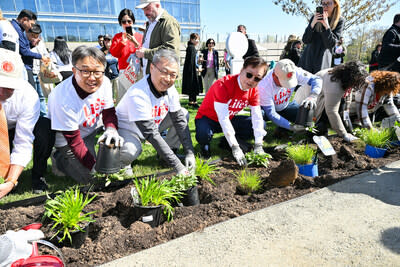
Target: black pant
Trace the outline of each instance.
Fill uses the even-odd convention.
[[[35,137],[33,145],[33,156],[32,179],[32,184],[38,183],[41,177],[43,177],[46,171],[47,167],[47,161],[50,156],[55,140],[55,131],[51,130],[51,122],[49,118],[43,117],[39,117],[39,118],[34,128],[33,132]]]
[[[33,86],[31,87],[36,88],[35,85],[35,83],[32,70],[28,70],[27,68],[28,82]]]

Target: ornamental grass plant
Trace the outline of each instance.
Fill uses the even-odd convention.
[[[198,157],[196,157],[196,161],[195,176],[196,176],[204,180],[205,180],[215,186],[216,185],[215,183],[210,176],[215,173],[218,169],[218,167],[214,165],[210,164],[210,159],[208,160],[204,160]]]
[[[361,140],[362,140],[367,144],[374,147],[381,148],[385,148],[390,142],[392,138],[393,134],[393,132],[391,128],[373,128],[369,129],[363,128],[364,129],[359,129],[359,131],[357,131],[357,134]]]
[[[294,160],[296,164],[303,165],[312,163],[314,158],[316,155],[316,148],[309,146],[311,145],[305,144],[307,145],[289,145],[286,149],[286,153],[288,157]]]
[[[269,163],[269,160],[267,160],[272,158],[271,154],[265,153],[262,154],[254,153],[254,151],[251,151],[245,154],[245,155],[247,162],[249,166],[253,166],[258,167],[263,166],[267,168]]]
[[[84,232],[83,227],[90,222],[94,222],[96,221],[90,217],[97,211],[85,212],[84,208],[96,198],[97,194],[89,198],[89,194],[84,195],[80,190],[78,186],[74,186],[59,194],[52,199],[49,195],[44,207],[45,208],[44,219],[48,218],[54,223],[51,229],[57,232],[50,238],[53,239],[56,235],[63,234],[59,241],[61,243],[67,237],[72,244],[71,232],[78,231]]]
[[[253,172],[249,170],[245,169],[244,169],[239,172],[239,173],[235,174],[236,177],[238,182],[238,189],[242,192],[246,194],[250,194],[260,189],[262,181],[259,174],[257,172]]]

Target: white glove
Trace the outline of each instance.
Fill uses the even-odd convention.
[[[233,156],[238,164],[241,166],[243,166],[247,165],[247,162],[244,154],[240,148],[240,147],[235,145],[233,146],[232,147],[232,152]]]
[[[196,162],[194,154],[190,152],[191,153],[188,153],[185,157],[185,165],[188,170],[194,170],[196,165]]]
[[[5,234],[0,236],[0,267],[8,266],[15,261],[22,258],[28,258],[32,253],[32,245],[27,242],[42,239],[44,238],[44,234],[41,230],[31,229],[26,231],[25,230],[21,230],[17,232],[9,230]]]
[[[116,146],[122,147],[124,142],[124,139],[119,135],[117,130],[116,129],[112,127],[108,127],[103,134],[98,140],[98,144],[99,143],[105,140],[105,145],[109,146],[111,144],[111,140],[114,140]]]
[[[305,126],[297,124],[291,124],[290,126],[290,130],[294,132],[300,132],[305,131]]]
[[[360,138],[358,138],[353,135],[349,133],[346,133],[343,138],[346,142],[350,142],[349,143],[359,139]]]
[[[97,163],[95,163],[90,171],[90,174],[93,175],[96,173],[96,168],[95,170],[96,164]]]
[[[187,168],[184,168],[180,169],[177,173],[178,177],[179,175],[190,176],[190,173],[188,169]]]
[[[265,151],[263,149],[262,143],[258,143],[260,144],[255,144],[254,147],[254,151],[252,151],[256,154],[265,154]]]
[[[303,100],[302,104],[300,104],[306,108],[310,108],[310,110],[315,108],[316,107],[317,95],[315,94],[311,94],[304,100]]]

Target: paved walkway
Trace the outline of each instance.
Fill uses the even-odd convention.
[[[260,210],[207,228],[200,232],[196,232],[104,265],[109,266],[325,266],[400,266],[400,160],[386,166],[354,177],[302,197]]]

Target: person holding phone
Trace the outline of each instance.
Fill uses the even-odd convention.
[[[143,35],[139,33],[134,31],[133,26],[135,22],[135,17],[131,9],[124,8],[120,12],[118,17],[118,21],[122,28],[123,28],[123,32],[118,33],[113,37],[111,46],[109,50],[112,56],[118,58],[118,63],[119,71],[121,72],[127,68],[129,64],[127,61],[131,54],[135,53],[137,49],[141,47],[142,43]]]
[[[343,30],[344,24],[344,20],[341,16],[340,5],[339,0],[322,0],[321,6],[317,7],[316,10],[307,27],[302,38],[303,43],[305,44],[305,48],[299,61],[298,66],[314,74],[322,69],[325,69],[331,67],[332,61],[332,55],[331,51],[339,40]]]

